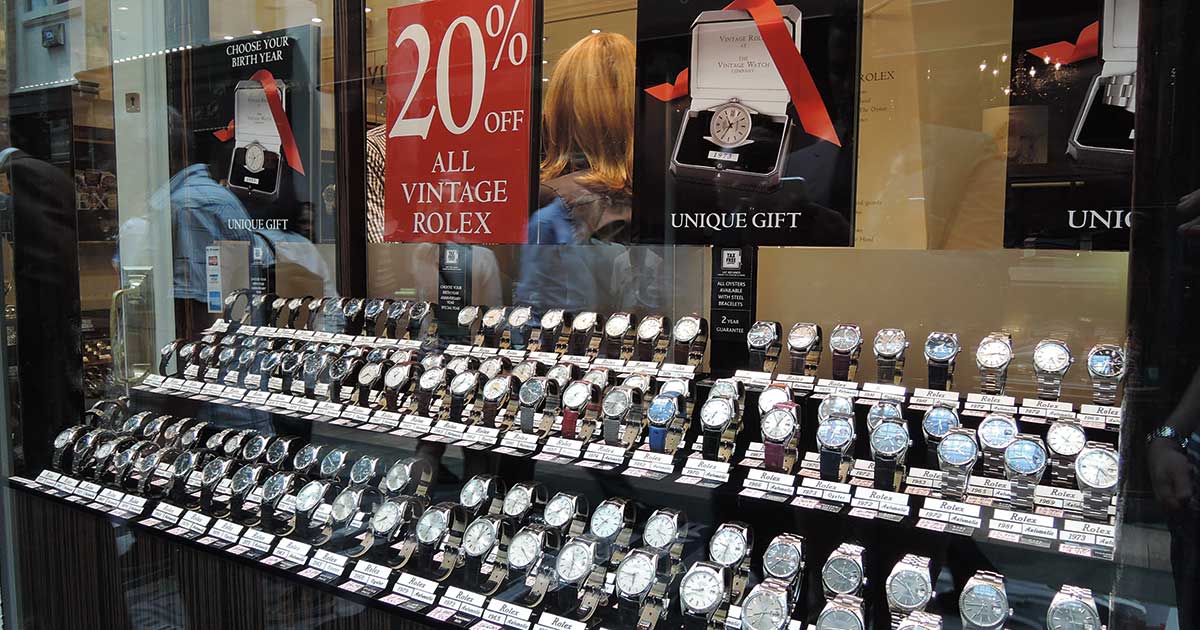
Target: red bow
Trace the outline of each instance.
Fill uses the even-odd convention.
[[[1071,64],[1098,56],[1099,52],[1099,45],[1100,23],[1096,21],[1084,28],[1080,33],[1075,44],[1064,41],[1029,49],[1028,52],[1052,64]]]
[[[800,123],[806,132],[840,147],[841,143],[823,100],[784,20],[773,0],[734,0],[722,10],[745,10],[752,16],[771,57],[785,84],[796,108]],[[689,80],[688,70],[684,69],[677,77],[675,83],[666,83],[647,88],[646,92],[659,100],[670,101],[688,94]]]
[[[285,111],[276,81],[270,71],[264,69],[256,72],[250,80],[259,82],[263,87],[271,114],[281,141],[281,149],[287,165],[303,176],[305,172],[295,138]],[[214,136],[223,143],[234,137],[235,121],[231,120],[226,128],[213,132]]]

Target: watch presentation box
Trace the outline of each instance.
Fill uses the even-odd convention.
[[[263,86],[257,81],[246,80],[238,83],[235,89],[235,149],[231,160],[228,180],[230,188],[252,196],[273,199],[278,195],[282,173],[281,140]],[[283,105],[286,111],[286,85],[280,81],[277,85]]]
[[[1133,156],[1139,4],[1137,0],[1105,0],[1102,22],[1101,69],[1089,84],[1083,104],[1071,131],[1067,149],[1069,155],[1077,161],[1090,164],[1128,168]]]
[[[747,11],[703,11],[693,23],[689,78],[690,108],[682,121],[669,168],[677,178],[711,185],[754,190],[771,190],[779,186],[785,166],[794,123],[786,113],[791,97],[753,19]],[[780,5],[779,10],[799,49],[801,11],[793,5]]]

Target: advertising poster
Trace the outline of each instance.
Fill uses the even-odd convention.
[[[1127,250],[1129,235],[1129,207],[1132,191],[1133,139],[1137,52],[1138,0],[1068,0],[1052,3],[1019,0],[1014,6],[1013,66],[1008,124],[1008,183],[1005,212],[1005,247],[1101,250]]]
[[[634,216],[641,242],[736,245],[852,245],[853,230],[861,6],[857,0],[796,0],[779,4],[766,0],[663,0],[638,6],[638,100],[635,136]]]
[[[388,14],[387,128],[384,241],[403,242],[524,243],[537,169],[531,165],[537,152],[531,149],[539,111],[532,100],[539,35],[535,32],[540,21],[535,0],[507,0],[495,3],[438,0],[390,8]]]

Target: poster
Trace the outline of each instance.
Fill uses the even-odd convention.
[[[534,0],[504,0],[496,3],[437,0],[389,9],[388,22],[387,131],[384,241],[394,242],[524,243],[537,169],[531,165],[536,154],[532,147],[538,112],[532,96],[539,39],[535,30],[540,21]]]
[[[799,0],[778,4],[765,0],[666,0],[639,5],[634,180],[634,219],[641,242],[732,245],[852,245],[861,7],[857,0]]]

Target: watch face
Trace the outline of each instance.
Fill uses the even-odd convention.
[[[495,307],[486,311],[482,319],[482,322],[485,327],[494,328],[504,321],[505,309],[501,307]]]
[[[238,358],[238,364],[240,368],[245,368],[249,367],[257,356],[258,352],[255,348],[248,348],[242,350]]]
[[[289,473],[277,472],[270,477],[264,485],[263,494],[263,501],[267,503],[275,501],[281,498],[288,487],[288,483],[292,477]]]
[[[988,337],[982,342],[977,351],[976,358],[980,366],[991,369],[999,369],[1007,366],[1012,357],[1012,350],[1008,343],[998,338]]]
[[[845,354],[853,352],[859,348],[862,342],[861,331],[857,326],[842,324],[835,327],[832,332],[830,338],[830,346],[833,351]]]
[[[1047,445],[1052,452],[1065,457],[1074,457],[1082,451],[1086,444],[1086,435],[1082,427],[1074,423],[1056,422],[1049,427],[1047,435]]]
[[[390,532],[399,524],[402,514],[402,510],[398,503],[387,501],[380,505],[373,514],[370,525],[373,531],[377,533],[386,533]]]
[[[334,449],[327,454],[321,462],[320,471],[321,475],[327,477],[332,476],[338,472],[344,465],[348,453],[342,449]]]
[[[702,424],[705,428],[713,430],[722,430],[732,418],[734,411],[732,403],[727,399],[719,398],[710,398],[701,408],[700,416]]]
[[[853,401],[848,397],[834,394],[828,396],[818,405],[818,419],[822,422],[835,416],[847,416],[852,417],[854,413]]]
[[[646,522],[643,532],[643,542],[649,546],[660,549],[666,548],[674,542],[678,533],[676,521],[671,515],[663,513],[656,513]]]
[[[565,386],[570,379],[571,375],[571,368],[566,365],[560,364],[552,367],[548,370],[546,375],[546,377],[559,383],[560,388]]]
[[[899,404],[892,401],[880,401],[873,404],[868,412],[867,419],[868,428],[873,428],[884,422],[896,422],[903,423],[903,413]]]
[[[657,570],[655,558],[647,554],[641,553],[628,554],[619,565],[616,572],[615,584],[618,593],[626,597],[635,597],[647,591],[653,584]]]
[[[401,387],[409,380],[413,364],[408,363],[392,366],[384,375],[384,386],[388,389],[396,389]]]
[[[263,358],[260,364],[260,371],[265,374],[270,374],[279,366],[281,357],[281,352],[271,352]]]
[[[429,545],[441,540],[447,529],[449,521],[446,511],[442,509],[430,509],[423,513],[416,526],[418,541],[423,544]]]
[[[820,446],[831,449],[840,450],[850,443],[854,438],[854,429],[852,423],[842,418],[832,418],[820,423],[817,432],[817,439]]]
[[[633,388],[644,393],[648,391],[650,386],[650,377],[645,374],[634,374],[625,378],[622,383],[625,386]]]
[[[946,362],[953,358],[958,354],[960,347],[956,336],[949,333],[939,332],[935,332],[930,334],[926,341],[924,351],[926,358],[932,361]]]
[[[659,337],[663,329],[663,323],[662,318],[651,316],[643,319],[639,324],[637,330],[637,335],[639,339],[649,341]]]
[[[237,348],[231,347],[224,347],[218,356],[219,363],[224,364],[228,364],[232,362],[237,353]]]
[[[392,304],[388,309],[387,314],[387,318],[391,320],[398,319],[410,305],[407,302],[401,301]]]
[[[280,363],[280,369],[286,373],[290,373],[298,369],[302,361],[302,356],[296,352],[292,352],[283,356]]]
[[[578,331],[586,331],[591,329],[595,325],[597,317],[596,313],[587,311],[577,314],[572,323],[573,330]]]
[[[503,397],[505,393],[510,391],[510,376],[496,376],[485,383],[483,390],[483,395],[485,400],[491,402],[498,402]]]
[[[474,323],[474,322],[478,316],[479,308],[475,306],[467,306],[460,310],[457,317],[457,323],[461,326],[469,326]]]
[[[445,366],[448,371],[457,374],[471,369],[472,358],[468,356],[457,356],[448,361]]]
[[[727,567],[735,566],[742,561],[748,551],[746,537],[738,530],[731,527],[721,527],[713,536],[709,543],[709,556],[712,561]]]
[[[940,442],[937,449],[939,461],[956,466],[967,466],[974,462],[978,454],[978,447],[974,439],[963,433],[951,433]]]
[[[458,374],[451,382],[451,392],[456,395],[463,396],[475,390],[479,375],[473,371],[469,371]]]
[[[932,595],[929,580],[915,569],[904,568],[895,571],[889,575],[885,587],[888,600],[901,610],[910,611],[922,609],[929,601]]]
[[[760,413],[765,413],[774,408],[776,404],[781,403],[792,402],[792,395],[789,387],[785,386],[783,387],[765,387],[759,397],[758,402],[758,406]]]
[[[102,444],[96,449],[95,458],[99,460],[106,460],[112,453],[116,445],[116,440],[111,440]]]
[[[509,315],[508,320],[508,325],[512,328],[520,328],[526,325],[531,318],[531,308],[527,306],[521,306],[513,309]]]
[[[196,455],[191,451],[184,451],[177,457],[173,463],[173,472],[176,477],[185,477],[194,471],[196,463]]]
[[[253,485],[257,478],[258,469],[253,465],[245,465],[238,470],[232,478],[231,487],[232,494],[236,495],[240,495],[248,492]]]
[[[760,321],[755,323],[751,328],[747,335],[748,344],[752,348],[761,350],[770,347],[777,339],[777,333],[776,328],[773,323]]]
[[[687,609],[699,612],[706,612],[717,607],[725,596],[725,586],[720,577],[717,573],[709,570],[692,570],[685,575],[680,585],[680,598]]]
[[[374,319],[383,311],[385,304],[384,300],[376,299],[368,301],[364,309],[365,318]]]
[[[1071,355],[1067,345],[1054,340],[1045,340],[1036,347],[1033,358],[1035,368],[1043,372],[1056,373],[1065,371],[1071,363]]]
[[[309,444],[301,448],[297,453],[294,459],[293,466],[298,470],[305,470],[310,467],[316,462],[319,452],[319,446]]]
[[[1009,609],[1007,599],[1002,591],[990,584],[984,583],[971,585],[963,592],[960,598],[960,609],[964,620],[981,627],[991,627],[996,626],[1004,621],[1008,615]]]
[[[935,405],[928,410],[923,417],[922,424],[925,432],[930,436],[937,439],[942,438],[952,430],[959,428],[961,423],[957,412],[951,407],[940,405]]]
[[[907,339],[904,331],[896,328],[886,328],[878,331],[874,339],[874,350],[877,355],[884,358],[897,358],[902,355],[907,347]]]
[[[255,434],[246,442],[242,449],[242,458],[248,460],[254,460],[261,456],[267,447],[268,439],[264,436],[260,434]]]
[[[351,371],[353,364],[353,359],[347,358],[343,358],[333,362],[330,367],[328,373],[331,382],[342,382]]]
[[[627,313],[614,313],[607,321],[604,328],[606,336],[613,337],[620,337],[624,336],[630,326],[630,315]]]
[[[607,501],[598,506],[590,521],[590,529],[592,534],[602,539],[609,539],[616,536],[624,523],[624,511],[619,504]]]
[[[487,485],[485,481],[478,477],[474,477],[465,484],[460,492],[460,503],[469,509],[474,510],[481,506],[487,495]]]
[[[677,321],[673,330],[673,336],[677,342],[689,343],[697,336],[700,330],[700,323],[698,319],[694,317],[684,317]]]
[[[1087,449],[1076,459],[1076,475],[1089,486],[1099,489],[1110,489],[1116,486],[1118,479],[1118,461],[1114,452],[1104,449]]]
[[[799,571],[801,560],[800,550],[793,544],[785,542],[776,542],[769,546],[764,555],[763,562],[764,571],[771,577],[786,579],[790,578]]]
[[[886,422],[877,426],[870,434],[870,443],[873,450],[879,456],[893,457],[904,451],[909,443],[909,434],[903,425],[892,422]]]
[[[508,555],[510,566],[519,569],[525,569],[533,563],[541,549],[541,541],[536,534],[528,530],[522,530],[515,535],[509,544]]]
[[[733,379],[725,378],[715,381],[710,391],[709,397],[723,397],[735,400],[740,398],[739,382]]]
[[[1112,345],[1098,345],[1089,352],[1087,359],[1089,373],[1095,378],[1120,378],[1124,373],[1125,369],[1124,352],[1120,347]]]
[[[136,444],[117,453],[114,459],[114,467],[121,469],[127,467],[132,461],[135,455],[136,449],[140,447]]]
[[[493,356],[482,361],[479,367],[479,372],[483,374],[486,378],[491,379],[500,374],[504,369],[504,358],[497,356]]]
[[[463,547],[467,554],[473,557],[480,557],[488,553],[495,544],[497,537],[495,524],[488,518],[481,518],[472,522],[467,528],[463,537]]]
[[[224,477],[229,465],[229,461],[222,459],[214,459],[204,466],[202,477],[202,485],[211,487],[214,486]]]
[[[793,437],[796,426],[796,417],[786,409],[773,409],[761,418],[761,429],[764,437],[775,442],[786,442]]]
[[[393,493],[401,491],[409,482],[409,473],[404,461],[397,461],[388,470],[385,475],[384,482],[387,491]]]
[[[374,475],[378,462],[377,458],[370,456],[363,456],[354,465],[351,470],[350,477],[351,483],[356,484],[361,484],[368,483]]]
[[[512,368],[512,375],[523,383],[536,376],[537,364],[531,361],[525,361],[520,363]]]
[[[604,415],[610,417],[619,417],[625,414],[632,406],[632,399],[628,390],[621,388],[612,388],[604,397],[602,403],[602,410]]]
[[[863,575],[861,566],[849,557],[837,555],[830,558],[823,567],[821,575],[823,584],[829,591],[839,594],[850,594],[858,590],[862,583]]]
[[[787,340],[790,349],[801,350],[807,350],[816,342],[818,333],[817,328],[814,324],[806,323],[797,323],[789,331]]]
[[[360,385],[372,385],[379,377],[382,371],[382,364],[373,362],[364,364],[358,374],[357,380]]]
[[[1017,428],[1014,421],[1009,417],[997,414],[993,414],[984,418],[977,429],[980,442],[984,447],[999,450],[1007,448],[1013,441],[1017,433]]]
[[[1078,599],[1067,599],[1051,606],[1047,614],[1047,630],[1100,630],[1101,624],[1099,616],[1095,610]]]
[[[555,569],[558,576],[563,582],[574,583],[584,578],[591,570],[594,560],[594,554],[589,546],[579,541],[574,540],[569,542],[563,547],[556,561]]]
[[[829,608],[822,612],[818,619],[816,626],[817,630],[863,630],[864,626],[861,620],[852,612],[844,608]]]
[[[563,403],[564,407],[576,410],[580,410],[591,400],[591,384],[585,381],[576,381],[568,385],[563,394]]]
[[[533,407],[541,403],[546,394],[546,385],[544,380],[540,378],[531,378],[523,384],[519,392],[519,401],[521,405]]]
[[[683,379],[674,378],[664,381],[660,387],[659,394],[678,394],[681,400],[687,400],[689,392],[689,382]]]
[[[1047,454],[1043,446],[1035,441],[1021,438],[1016,440],[1004,450],[1004,461],[1009,470],[1024,475],[1040,475],[1047,463]]]
[[[240,432],[230,434],[223,446],[223,450],[226,456],[232,457],[240,451],[244,435]]]
[[[69,428],[60,432],[56,437],[54,441],[54,447],[57,449],[63,449],[69,444],[76,433],[76,428]]]
[[[444,381],[446,372],[446,368],[440,367],[434,367],[422,373],[419,382],[419,387],[423,390],[428,391],[432,391],[439,387]]]
[[[649,408],[647,415],[649,422],[657,426],[666,426],[672,421],[677,414],[677,402],[674,396],[660,394],[653,399]]]
[[[438,367],[444,366],[446,362],[446,356],[440,352],[431,352],[423,357],[420,361],[422,368],[426,370],[431,370]]]
[[[552,329],[557,328],[562,325],[564,313],[561,309],[550,309],[541,317],[541,326],[546,329]]]
[[[743,627],[753,630],[779,630],[786,627],[789,617],[789,613],[785,603],[768,591],[755,589],[746,599],[742,607],[742,613]]]
[[[420,320],[426,316],[430,310],[430,303],[421,301],[413,303],[410,309],[410,318],[413,320]]]
[[[516,485],[509,490],[504,499],[503,504],[503,512],[506,516],[515,517],[521,516],[531,507],[532,499],[532,489],[524,485]]]
[[[736,148],[746,142],[751,132],[753,125],[750,110],[737,103],[726,103],[715,110],[710,123],[710,138],[717,145],[726,148]]]
[[[566,526],[577,513],[576,504],[577,499],[571,495],[560,493],[554,496],[547,504],[544,510],[543,518],[546,523],[552,527],[559,528]]]

